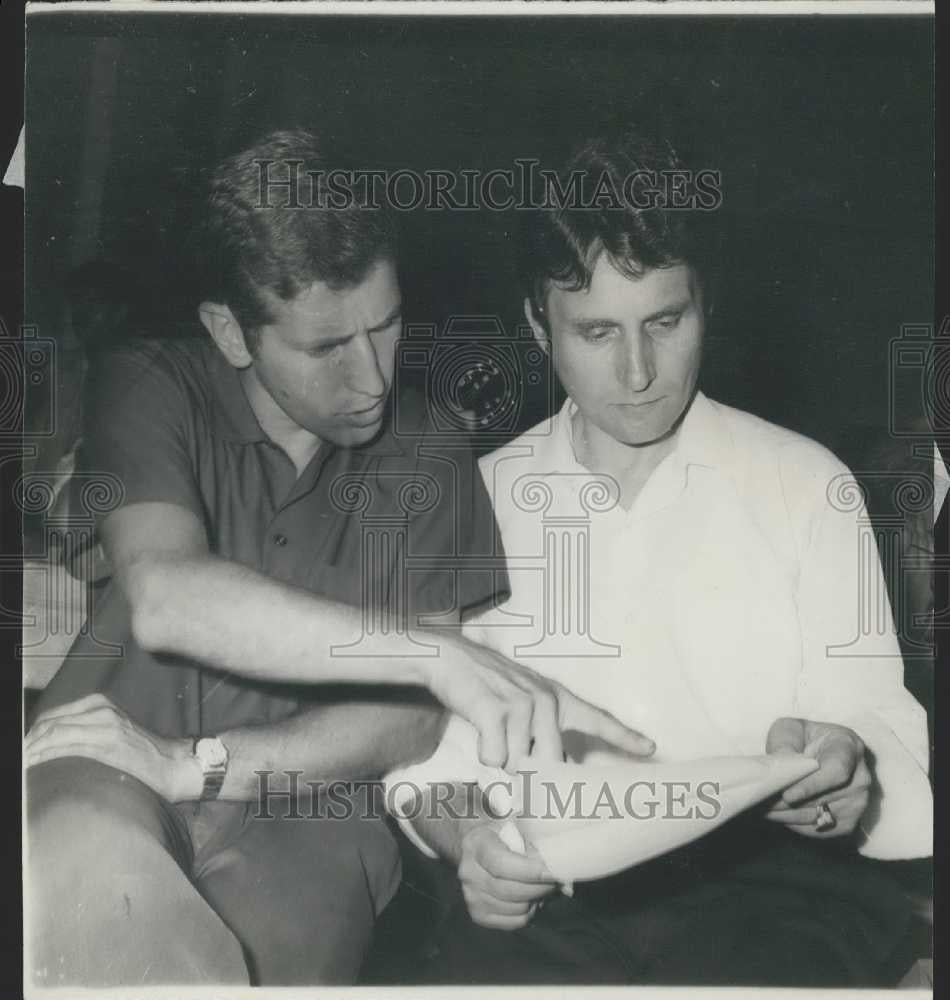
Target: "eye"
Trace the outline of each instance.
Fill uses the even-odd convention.
[[[664,332],[671,331],[678,326],[682,317],[682,313],[675,313],[658,318],[650,323],[650,328]]]
[[[597,328],[589,329],[584,332],[584,337],[587,342],[596,344],[604,341],[613,333],[614,327]]]
[[[320,344],[307,350],[308,356],[316,358],[325,358],[333,354],[339,347],[339,343]]]

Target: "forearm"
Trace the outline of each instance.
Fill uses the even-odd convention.
[[[423,677],[418,657],[357,657],[333,655],[333,646],[349,646],[361,636],[362,620],[360,610],[315,596],[240,565],[211,556],[152,556],[125,569],[120,582],[131,603],[133,636],[147,650],[189,657],[209,666],[254,679],[299,682],[421,683]]]
[[[374,690],[368,699],[341,701],[310,708],[277,725],[234,729],[219,734],[230,753],[228,774],[221,793],[224,798],[249,800],[256,798],[261,788],[260,770],[272,772],[270,783],[275,788],[287,787],[282,777],[286,771],[301,771],[298,782],[376,778],[391,768],[408,764],[425,758],[435,750],[444,725],[444,709],[424,696],[389,697]]]
[[[279,793],[295,786],[299,795],[309,795],[308,782],[348,781],[375,778],[391,768],[413,763],[430,755],[437,745],[444,725],[444,709],[425,695],[392,690],[366,692],[371,696],[352,702],[353,692],[334,692],[334,701],[307,709],[280,723],[231,729],[217,734],[229,751],[228,770],[218,798],[241,801],[255,801],[267,788]],[[180,798],[188,800],[200,798],[204,778],[192,760],[185,762]],[[299,773],[291,784],[290,772]]]

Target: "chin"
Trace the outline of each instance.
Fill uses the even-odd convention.
[[[347,448],[355,448],[368,444],[380,435],[384,422],[381,420],[377,423],[364,427],[348,427],[335,432],[327,438],[336,446]]]
[[[635,420],[621,422],[620,426],[615,427],[612,433],[616,440],[630,446],[645,446],[657,443],[668,437],[677,426],[683,411],[670,408],[664,414],[656,413],[649,422],[639,422]]]
[[[610,432],[612,437],[622,444],[633,447],[647,446],[656,443],[666,437],[670,431],[670,427],[664,424],[659,427],[636,427],[624,426],[617,428]]]

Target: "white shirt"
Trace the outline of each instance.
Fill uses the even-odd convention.
[[[657,742],[656,760],[687,760],[710,756],[763,753],[769,726],[782,715],[836,723],[854,728],[873,753],[877,790],[863,822],[862,853],[881,858],[925,857],[932,851],[932,796],[926,774],[928,750],[925,712],[903,686],[903,667],[874,538],[859,489],[846,467],[818,443],[738,410],[711,401],[699,392],[681,425],[672,451],[653,472],[628,511],[606,499],[608,477],[594,475],[577,462],[572,444],[572,400],[556,415],[479,461],[503,539],[512,591],[509,601],[466,624],[465,634],[558,681]],[[431,760],[389,775],[388,782],[470,781],[482,775],[472,726],[455,716]],[[573,758],[594,762],[604,755],[572,746]]]
[[[933,476],[934,488],[933,519],[935,523],[950,489],[950,474],[937,445],[936,440],[933,445],[934,459]]]

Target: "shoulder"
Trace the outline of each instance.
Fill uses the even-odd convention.
[[[169,387],[173,385],[206,382],[210,377],[210,344],[197,338],[165,341],[161,339],[137,337],[93,356],[89,365],[89,377],[104,387],[106,383],[118,391],[143,388],[149,385]]]
[[[861,498],[851,471],[832,451],[811,438],[739,409],[709,401],[730,442],[732,479],[740,497],[763,529],[776,539],[777,546],[792,540],[801,552],[821,522],[844,506],[853,507],[853,500]]]
[[[830,450],[818,442],[802,434],[742,410],[708,399],[709,404],[729,436],[738,465],[753,463],[759,467],[771,467],[784,477],[797,478],[804,480],[849,472],[847,466]]]

